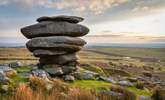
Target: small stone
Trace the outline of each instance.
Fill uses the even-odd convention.
[[[138,79],[137,78],[127,77],[127,81],[128,80],[131,82],[137,82]]]
[[[22,28],[21,31],[23,34],[23,35],[29,39],[37,37],[41,37],[54,36],[68,36],[75,37],[82,36],[86,35],[89,31],[90,30],[86,27],[82,25],[78,24],[74,24],[66,22],[55,22],[45,21],[47,22],[43,22],[29,26]]]
[[[88,80],[92,80],[99,76],[99,74],[97,73],[85,70],[86,71],[80,72],[78,72],[74,73],[75,78],[79,79]]]
[[[134,86],[133,83],[129,82],[130,81],[122,80],[124,81],[119,81],[118,84],[122,86]]]
[[[54,22],[59,21],[64,21],[72,23],[78,23],[84,20],[82,17],[72,16],[61,15],[59,16],[54,16],[52,17],[44,16],[37,19],[38,22],[49,21],[56,21]]]
[[[22,63],[17,61],[18,62],[12,62],[8,64],[9,67],[14,68],[15,68],[23,66],[23,64]]]
[[[100,76],[100,80],[101,79],[108,82],[115,84],[118,83],[111,77],[106,77]]]
[[[0,71],[6,72],[11,71],[15,70],[13,69],[12,68],[8,66],[0,65]]]
[[[0,73],[0,83],[6,84],[11,81],[9,79],[9,78],[5,76],[5,75],[1,70]]]
[[[64,78],[65,81],[74,81],[75,80],[74,76],[70,75],[65,75]]]
[[[2,72],[7,76],[15,76],[17,74],[16,70],[15,70],[8,66],[3,66],[5,65],[2,66],[1,64],[0,69],[1,73]]]
[[[46,80],[49,80],[49,76],[50,77],[44,70],[40,69],[36,69],[31,71],[32,76],[38,77]]]

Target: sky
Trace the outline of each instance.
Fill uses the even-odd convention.
[[[37,23],[36,19],[41,16],[69,15],[80,16],[86,19],[83,22],[79,23],[85,25],[90,28],[90,33],[84,38],[91,42],[102,42],[101,40],[105,40],[104,42],[149,42],[154,41],[165,42],[165,19],[164,21],[165,15],[165,0],[0,0],[0,43],[8,41],[13,42],[27,41],[24,37],[20,32],[20,28]]]

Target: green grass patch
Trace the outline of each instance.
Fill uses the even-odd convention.
[[[16,68],[16,70],[18,73],[29,72],[30,72],[30,71],[32,68],[28,66],[24,66]]]
[[[88,64],[88,66],[83,66],[83,70],[84,69],[98,73],[101,75],[105,76],[105,74],[101,67],[91,64]]]
[[[153,94],[151,92],[144,89],[138,89],[135,87],[127,87],[127,89],[137,94],[137,95],[150,96]]]
[[[25,83],[29,81],[29,79],[21,76],[22,75],[17,75],[11,78],[11,80],[15,83]]]
[[[94,89],[98,90],[105,89],[109,89],[109,88],[111,84],[107,82],[103,81],[91,80],[75,80],[74,82],[70,82],[69,84],[78,86],[88,89]]]

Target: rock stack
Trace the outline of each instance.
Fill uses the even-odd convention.
[[[79,38],[78,37],[86,35],[89,31],[90,30],[86,27],[78,23],[84,20],[83,18],[74,16],[60,16],[48,17],[44,16],[37,19],[37,24],[32,25],[22,28],[21,31],[26,38],[30,39],[26,44],[27,48],[33,53],[35,57],[39,57],[39,59],[40,64],[38,65],[52,76],[62,76],[69,75],[76,71],[77,70],[78,58],[76,54],[86,43],[83,39]]]

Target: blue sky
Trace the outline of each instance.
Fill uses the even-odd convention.
[[[147,37],[145,36],[152,37],[158,37],[162,39],[165,35],[165,19],[164,21],[165,15],[165,0],[0,0],[0,37],[2,38],[11,37],[24,38],[20,32],[20,28],[29,25],[36,23],[36,18],[43,16],[67,15],[72,15],[81,16],[86,19],[82,23],[90,28],[90,32],[89,35],[108,35],[114,38],[113,36],[120,36],[119,39],[122,40],[122,38],[135,37],[140,36]]]

